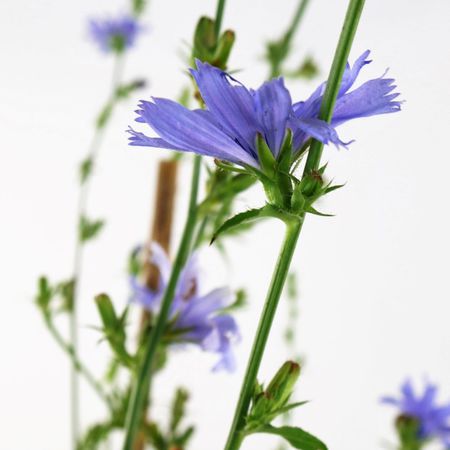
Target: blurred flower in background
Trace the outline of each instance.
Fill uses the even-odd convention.
[[[200,346],[203,350],[220,354],[220,358],[213,371],[223,369],[232,372],[236,366],[232,350],[233,344],[239,340],[239,333],[237,325],[233,317],[226,313],[226,308],[232,305],[236,296],[226,287],[218,288],[204,294],[201,289],[201,283],[199,272],[198,254],[194,253],[189,259],[180,276],[170,314],[170,320],[166,336],[172,344],[180,344],[191,343]],[[158,289],[154,290],[150,289],[143,284],[138,273],[133,274],[130,279],[130,283],[132,292],[131,301],[140,305],[155,315],[158,315],[162,300],[171,272],[171,264],[168,257],[162,248],[154,242],[151,246],[150,262],[158,269],[159,275]]]
[[[89,31],[92,38],[98,45],[103,52],[115,52],[119,53],[133,46],[137,37],[143,30],[143,28],[133,16],[125,14],[114,18],[92,19],[89,22]]]
[[[417,423],[416,432],[416,437],[419,442],[437,439],[441,440],[446,449],[450,449],[450,401],[446,404],[439,404],[437,400],[437,395],[438,389],[436,385],[427,382],[422,393],[418,393],[414,388],[412,382],[408,378],[401,387],[401,394],[398,398],[389,396],[381,398],[383,403],[392,405],[398,407],[400,414],[400,424],[408,423],[408,419],[412,419]]]

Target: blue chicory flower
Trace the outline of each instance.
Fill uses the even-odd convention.
[[[450,449],[450,401],[447,405],[442,405],[437,402],[437,393],[438,389],[435,384],[427,383],[421,395],[415,391],[413,386],[411,380],[406,380],[401,387],[401,395],[399,398],[391,397],[386,397],[382,398],[382,402],[388,404],[393,405],[399,408],[401,414],[415,418],[419,423],[419,438],[424,440],[433,439],[440,439],[443,443],[446,449]]]
[[[220,359],[213,369],[214,371],[222,369],[232,372],[235,368],[235,360],[232,350],[233,344],[240,339],[238,328],[234,318],[222,311],[233,302],[234,296],[228,288],[219,288],[206,293],[202,292],[199,271],[198,254],[194,253],[187,262],[180,276],[170,314],[170,330],[176,333],[178,343],[191,343],[200,346],[203,350],[220,354]],[[137,303],[153,313],[158,314],[161,303],[171,272],[171,264],[164,250],[154,242],[151,246],[151,263],[155,265],[159,272],[159,282],[157,291],[150,290],[141,283],[137,277],[131,277],[130,281],[132,292],[131,301]]]
[[[99,46],[102,51],[107,52],[113,51],[120,52],[133,46],[138,35],[143,29],[134,17],[130,15],[121,15],[115,18],[97,19],[93,19],[89,21],[89,31],[92,38]]]
[[[362,67],[369,63],[367,51],[360,56],[351,68],[347,63],[331,124],[318,119],[319,111],[325,88],[325,83],[321,84],[306,101],[293,103],[282,78],[273,79],[265,83],[257,90],[248,89],[233,77],[219,69],[197,60],[197,69],[190,69],[206,106],[205,110],[190,110],[171,100],[153,97],[152,102],[142,100],[139,104],[137,122],[147,123],[160,137],[149,137],[130,128],[130,145],[145,146],[192,152],[245,166],[260,167],[256,143],[258,133],[263,136],[273,155],[277,158],[288,128],[293,132],[293,154],[297,154],[309,138],[313,137],[326,144],[332,143],[338,146],[347,146],[338,137],[335,127],[351,119],[399,111],[401,102],[394,100],[399,94],[391,92],[395,89],[394,79],[381,77],[368,81],[350,92]]]

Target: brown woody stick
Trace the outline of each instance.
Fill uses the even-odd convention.
[[[159,162],[155,198],[155,203],[153,211],[153,222],[150,231],[148,243],[157,242],[169,254],[176,193],[176,183],[178,166],[178,162],[174,160],[165,160]],[[149,262],[149,258],[146,256],[144,264],[144,278],[146,286],[153,291],[158,288],[159,273],[156,267]],[[150,318],[150,313],[143,310],[141,317],[139,339],[140,341],[142,333],[145,329]],[[145,438],[141,433],[137,438],[133,448],[136,450],[144,450],[145,444]]]

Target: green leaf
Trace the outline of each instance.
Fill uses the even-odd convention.
[[[231,229],[246,223],[268,216],[267,211],[265,207],[258,209],[254,209],[241,213],[240,213],[229,219],[218,228],[212,238],[210,245],[216,240],[218,236],[230,230]]]
[[[35,301],[37,305],[44,313],[48,313],[50,303],[54,292],[48,280],[45,276],[41,276],[38,280],[38,289],[36,294]]]
[[[126,336],[124,328],[124,324],[128,310],[126,308],[124,314],[120,317],[118,317],[112,302],[108,295],[104,294],[99,294],[95,299],[96,303],[104,328],[103,330],[106,338],[111,348],[118,359],[121,363],[128,367],[132,366],[134,361],[126,349]]]
[[[93,161],[91,157],[88,157],[82,161],[80,165],[79,171],[80,181],[82,185],[87,179],[88,179],[92,172],[93,166]]]
[[[83,438],[78,442],[77,446],[77,450],[97,450],[100,446],[101,443],[105,442],[112,431],[114,430],[115,426],[112,422],[108,422],[104,423],[99,423],[94,425],[89,428]]]
[[[144,11],[146,4],[146,0],[132,0],[133,13],[134,12],[138,17]]]
[[[186,412],[186,404],[189,398],[189,394],[186,389],[181,388],[177,388],[172,404],[171,412],[171,416],[169,428],[171,433],[174,435],[177,433],[180,423],[184,417]]]
[[[75,289],[75,283],[76,283],[74,279],[70,279],[60,282],[56,287],[56,292],[58,292],[62,300],[61,311],[69,312],[73,310],[74,299]]]
[[[81,216],[79,224],[79,238],[81,242],[85,242],[92,239],[96,237],[102,229],[106,223],[102,220],[91,220],[84,216]]]
[[[293,448],[303,450],[327,450],[327,447],[324,443],[314,436],[302,429],[297,427],[286,426],[278,427],[274,427],[270,425],[266,425],[260,428],[255,432],[277,435],[286,440]]]

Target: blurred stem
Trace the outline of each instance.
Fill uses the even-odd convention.
[[[91,185],[92,171],[95,167],[102,142],[113,109],[117,101],[116,94],[117,89],[120,84],[122,76],[124,59],[122,54],[117,54],[114,63],[110,96],[105,106],[101,111],[105,111],[105,108],[109,108],[109,113],[102,124],[97,123],[95,132],[88,152],[86,161],[89,161],[90,166],[89,173],[84,180],[82,180],[79,194],[76,218],[76,240],[74,252],[73,269],[74,293],[73,291],[72,307],[69,318],[70,336],[70,345],[76,359],[79,350],[78,341],[78,301],[79,287],[83,264],[82,255],[83,243],[80,237],[79,226],[81,219],[85,216]],[[70,375],[71,419],[72,443],[74,450],[77,446],[79,431],[79,390],[78,369],[73,362]]]
[[[80,360],[75,353],[73,346],[66,342],[50,318],[45,318],[45,323],[49,331],[58,345],[59,345],[62,350],[67,353],[77,371],[83,376],[88,383],[98,395],[108,406],[112,411],[113,405],[111,399],[104,390],[101,384],[89,370]]]
[[[128,407],[126,422],[126,434],[123,449],[128,450],[132,449],[140,426],[143,418],[143,413],[152,379],[152,370],[157,349],[164,331],[169,315],[179,277],[191,250],[194,233],[197,221],[197,199],[199,184],[201,164],[201,156],[195,155],[193,163],[193,171],[189,204],[188,213],[181,240],[173,266],[169,281],[162,300],[160,312],[152,329],[144,350],[142,360],[130,399]]]
[[[275,269],[255,338],[232,424],[226,445],[224,450],[238,450],[244,438],[244,429],[246,422],[246,417],[257,379],[258,372],[280,296],[288,273],[290,264],[303,223],[304,216],[297,222],[288,223],[285,237]],[[364,0],[350,0],[350,1],[327,83],[327,87],[321,107],[320,117],[325,120],[330,121],[332,116],[335,101],[339,91],[345,66],[353,41],[364,4]],[[322,147],[317,148],[317,142],[313,141],[305,167],[304,176],[319,168],[321,156]],[[315,151],[311,157],[311,150]]]
[[[218,40],[220,34],[222,23],[224,12],[224,11],[226,0],[218,0],[216,12],[215,23],[215,30],[214,28],[215,33],[216,41]]]
[[[278,42],[278,43],[282,48],[279,59],[272,61],[271,67],[270,78],[275,78],[281,74],[281,67],[283,63],[288,56],[292,40],[295,34],[298,30],[301,20],[303,17],[310,0],[300,0],[291,23],[289,27],[285,33]]]

